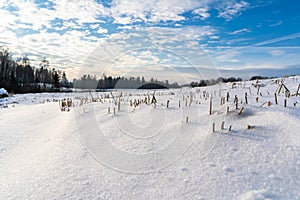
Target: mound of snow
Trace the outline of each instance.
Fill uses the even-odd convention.
[[[8,97],[8,92],[3,88],[1,88],[0,91],[0,98],[4,97]]]
[[[251,190],[243,194],[238,198],[241,200],[262,200],[273,199],[273,195],[269,192],[267,191],[269,190],[262,189],[260,190]]]

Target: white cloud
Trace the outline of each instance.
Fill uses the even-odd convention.
[[[127,33],[125,32],[112,34],[99,45],[87,58],[88,62],[83,65],[88,66],[83,69],[85,73],[95,73],[99,76],[104,73],[116,76],[122,76],[127,74],[134,75],[134,73],[141,72],[139,75],[151,76],[159,78],[168,76],[166,68],[172,68],[185,65],[192,66],[192,64],[207,63],[210,65],[207,61],[203,62],[202,47],[198,44],[198,40],[203,40],[210,35],[214,33],[215,30],[210,27],[207,26],[203,27],[182,27],[174,29],[170,28],[154,27],[140,27]],[[159,69],[164,70],[159,73],[156,71]],[[194,59],[196,53],[198,59]]]
[[[64,26],[64,28],[73,28],[79,27],[84,23],[94,23],[96,22],[103,23],[103,21],[96,19],[100,16],[105,16],[109,15],[109,10],[105,9],[102,4],[97,3],[93,0],[53,0],[54,9],[47,9],[38,6],[40,5],[28,0],[8,0],[7,3],[16,8],[17,11],[11,12],[6,11],[8,10],[1,10],[1,14],[5,15],[4,19],[10,20],[10,23],[14,23],[16,25],[13,27],[18,28],[17,23],[25,24],[30,25],[33,30],[39,30],[45,28],[53,28],[52,20],[59,19],[63,20]],[[58,30],[62,30],[63,27],[59,27]],[[2,13],[3,11],[6,13]]]
[[[238,51],[230,50],[232,51],[227,51],[219,52],[217,56],[213,58],[217,61],[220,62],[238,63],[241,61],[236,57],[240,54]]]
[[[2,38],[9,44],[7,45],[14,53],[15,57],[23,56],[28,53],[31,63],[37,67],[44,55],[50,62],[51,67],[57,67],[67,69],[69,73],[69,78],[76,76],[76,73],[93,72],[99,72],[98,77],[101,73],[116,58],[123,55],[118,64],[122,64],[122,71],[131,70],[131,67],[138,67],[157,68],[163,66],[173,66],[175,61],[180,64],[180,62],[173,58],[168,60],[158,57],[155,53],[155,49],[168,50],[170,55],[172,51],[175,55],[179,55],[188,60],[191,59],[195,52],[199,52],[197,48],[202,49],[198,43],[199,40],[203,40],[207,37],[213,35],[215,31],[212,27],[206,26],[201,27],[180,27],[174,28],[148,27],[136,27],[128,33],[125,31],[121,33],[110,34],[104,39],[100,39],[94,36],[90,36],[90,32],[86,28],[85,31],[77,30],[70,30],[64,33],[48,33],[45,29],[41,29],[38,33],[23,35],[17,37],[14,31],[3,30],[5,36]],[[139,55],[125,53],[139,48],[154,48],[154,51],[146,51]],[[81,27],[71,21],[64,21],[63,27]],[[94,24],[93,28],[98,28],[99,33],[107,33],[108,30]],[[195,48],[196,51],[187,51]],[[115,69],[110,69],[113,71],[119,71]],[[149,70],[147,73],[152,74]],[[165,76],[168,74],[161,73]]]
[[[6,10],[1,10],[0,15],[0,29],[2,26],[2,28],[10,26],[11,27],[16,26],[15,20],[16,22],[17,18],[17,17]]]
[[[118,26],[117,29],[122,30],[120,29],[125,29],[129,30],[133,29],[133,26],[129,26],[128,25],[124,26]]]
[[[134,22],[131,17],[125,17],[115,16],[114,19],[114,23],[118,24],[122,24],[125,25],[130,24]]]
[[[172,21],[182,21],[186,19],[183,15],[186,12],[192,11],[196,15],[200,16],[204,20],[210,16],[209,11],[214,7],[213,5],[217,0],[205,0],[201,1],[195,0],[186,0],[188,1],[175,0],[171,1],[167,0],[135,0],[129,1],[117,0],[113,0],[111,4],[111,8],[104,7],[102,4],[92,0],[53,0],[53,9],[40,8],[38,4],[28,0],[8,0],[7,3],[13,5],[18,10],[14,14],[6,13],[2,19],[11,20],[9,21],[16,22],[30,24],[34,30],[38,30],[51,27],[60,30],[71,28],[79,28],[85,23],[102,23],[106,21],[99,20],[99,17],[112,17],[114,23],[120,24],[129,25],[135,22],[141,22],[152,23]],[[235,6],[226,6],[227,10],[222,10],[219,16],[232,16],[241,11],[245,6],[247,4],[243,1],[232,5]],[[51,22],[57,18],[63,20],[64,26],[54,26]]]
[[[241,14],[241,12],[249,8],[250,6],[250,4],[248,2],[244,1],[237,2],[233,1],[226,1],[225,5],[223,5],[221,4],[218,9],[219,11],[219,17],[225,18],[227,20],[231,20],[233,17]]]
[[[270,27],[274,27],[279,26],[282,24],[282,21],[278,21],[278,22],[271,24]]]
[[[93,24],[89,26],[91,27],[89,28],[93,29],[97,29],[99,26],[99,24]]]
[[[31,0],[7,0],[20,11],[10,12],[6,10],[0,10],[0,30],[1,38],[13,52],[16,57],[28,53],[34,65],[38,65],[41,59],[45,56],[49,59],[51,67],[60,67],[67,68],[72,74],[68,77],[74,77],[76,73],[93,72],[101,72],[111,64],[116,58],[121,56],[118,62],[122,67],[116,65],[109,69],[117,74],[118,71],[126,72],[134,67],[138,68],[151,75],[157,69],[163,70],[170,67],[185,65],[211,65],[203,49],[209,39],[216,40],[220,37],[215,35],[217,31],[212,26],[182,26],[181,21],[187,20],[183,13],[190,12],[203,20],[210,18],[210,10],[216,9],[215,4],[219,1],[215,0],[140,0],[125,1],[121,0],[113,0],[110,9],[93,0],[53,0],[54,5],[52,9],[41,8]],[[238,2],[232,0],[219,8],[219,16],[230,19],[238,15],[250,5],[244,1]],[[112,25],[112,31],[103,27],[110,27],[110,24],[102,27],[101,23],[114,23],[123,24],[116,27],[119,33],[113,33],[115,25]],[[176,28],[164,27],[155,27],[158,22],[171,23]],[[26,34],[18,34],[21,28],[30,28],[37,31]],[[239,58],[227,57],[227,62],[235,62]],[[94,36],[95,31],[106,37],[101,39]],[[156,51],[167,52],[166,57],[158,55]],[[47,27],[60,32],[54,33],[48,32]],[[136,22],[145,22],[146,26],[133,24]],[[138,48],[143,50],[140,54],[134,54]],[[161,75],[167,77],[167,72],[162,70]],[[219,56],[219,60],[225,60],[225,56]],[[243,32],[239,29],[235,34]],[[6,29],[9,25],[13,30]]]
[[[36,66],[40,63],[41,59],[45,56],[50,62],[51,67],[66,68],[82,67],[86,58],[96,46],[97,42],[90,42],[83,39],[85,37],[84,32],[76,31],[75,30],[67,32],[63,35],[59,35],[58,33],[52,33],[42,32],[35,34],[26,35],[21,37],[17,37],[14,33],[7,30],[6,33],[7,38],[3,38],[8,44],[9,49],[12,50],[15,58],[24,56],[26,53],[28,54],[32,64]]]
[[[80,24],[92,22],[95,22],[99,16],[104,16],[109,14],[109,12],[103,5],[96,2],[97,1],[89,0],[53,0],[55,11],[56,16],[61,19],[65,20],[76,19],[76,21]]]
[[[209,39],[216,40],[220,38],[220,37],[221,36],[213,35],[209,37],[211,38]]]
[[[5,0],[0,0],[0,8],[4,7],[5,6],[7,2],[3,1]]]
[[[108,30],[104,28],[100,28],[102,27],[98,28],[97,33],[102,34],[108,33]]]
[[[293,39],[300,38],[300,32],[297,33],[288,35],[281,37],[268,40],[255,44],[255,46],[262,46],[266,45],[275,44],[275,43],[287,40],[291,40]]]
[[[270,50],[270,54],[273,56],[281,56],[285,54],[285,51],[276,49],[271,51]]]
[[[113,0],[111,10],[110,8],[110,13],[114,20],[114,23],[121,24],[131,24],[142,21],[148,23],[154,23],[171,21],[176,22],[187,20],[186,19],[183,14],[187,12],[191,12],[195,15],[199,16],[203,20],[204,20],[210,17],[210,11],[216,8],[219,12],[219,17],[225,18],[227,20],[231,20],[232,18],[241,14],[241,12],[249,8],[251,6],[245,1],[239,1],[233,0],[221,2],[216,0],[188,0],[184,1],[180,0],[133,0],[129,1],[117,0]]]
[[[11,1],[13,0],[8,0],[9,3],[19,11],[12,12],[10,12],[16,16],[15,20],[16,21],[14,22],[32,24],[31,28],[35,30],[42,29],[40,28],[47,27],[51,27],[50,22],[53,18],[54,20],[55,13],[53,10],[49,10],[44,8],[38,8],[37,4],[36,4],[31,1],[21,0],[17,0]]]
[[[209,9],[207,8],[197,8],[199,9],[195,9],[192,13],[196,15],[199,15],[203,21],[204,20],[208,18],[209,17],[210,17]]]
[[[112,11],[112,16],[115,20],[115,23],[128,24],[138,21],[152,22],[169,21],[181,21],[186,19],[182,15],[184,12],[191,11],[202,5],[201,1],[191,0],[186,1],[176,0],[171,1],[169,0],[159,0],[155,1],[151,0],[135,0],[129,1],[117,0],[112,1],[112,6],[111,13]]]
[[[242,28],[244,29],[241,29],[228,33],[230,35],[235,35],[243,33],[248,33],[252,31],[246,28]]]

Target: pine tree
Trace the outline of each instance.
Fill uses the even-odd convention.
[[[59,88],[59,76],[57,72],[55,70],[53,77],[53,83],[55,88]]]

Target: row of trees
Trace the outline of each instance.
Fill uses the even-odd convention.
[[[44,58],[38,67],[31,66],[30,61],[27,55],[22,58],[18,58],[17,60],[13,60],[11,55],[7,49],[0,47],[0,88],[4,88],[10,92],[15,93],[44,92],[60,91],[59,87],[65,87],[69,88],[71,87],[83,89],[110,89],[114,88],[119,89],[138,89],[136,88],[149,89],[174,88],[180,87],[177,83],[169,84],[169,80],[162,81],[152,78],[147,82],[144,77],[114,77],[103,75],[103,78],[99,79],[93,75],[84,75],[79,79],[74,79],[72,83],[67,80],[66,73],[60,70],[54,68],[50,68],[49,61]]]
[[[208,86],[215,85],[219,83],[237,82],[239,82],[243,80],[240,78],[231,77],[229,78],[219,77],[219,78],[215,80],[216,79],[204,80],[200,80],[200,82],[193,82],[189,85],[192,87],[203,87]]]
[[[89,89],[113,89],[111,88],[120,89],[151,89],[172,88],[178,88],[179,86],[177,83],[169,84],[169,81],[167,80],[163,82],[153,78],[149,79],[151,80],[146,81],[144,77],[128,77],[130,78],[122,77],[114,77],[103,75],[103,78],[99,79],[96,78],[96,76],[90,75],[84,75],[79,79],[75,79],[73,80],[74,88]]]
[[[9,92],[20,93],[34,92],[55,91],[61,86],[70,86],[66,76],[65,72],[58,70],[54,68],[50,68],[49,63],[45,57],[41,62],[38,68],[31,66],[30,61],[27,55],[22,58],[18,58],[17,60],[13,60],[8,50],[0,46],[0,87],[6,88]]]
[[[189,87],[202,87],[214,85],[220,83],[237,82],[242,81],[242,79],[233,77],[227,78],[220,77],[217,79],[204,80],[200,80],[200,82],[192,82],[189,84],[179,86],[177,82],[170,84],[168,80],[164,81],[160,81],[156,79],[152,78],[150,80],[146,81],[144,77],[128,77],[130,78],[122,77],[114,77],[103,75],[103,78],[99,79],[92,75],[84,75],[79,79],[73,79],[74,88],[87,89],[113,89],[111,88],[120,89],[152,89],[173,88],[177,88],[186,86]]]
[[[30,65],[30,60],[27,55],[24,57],[13,60],[8,50],[3,48],[0,45],[0,88],[3,87],[10,92],[19,93],[33,92],[58,91],[60,87],[71,87],[83,89],[110,89],[114,88],[119,89],[138,89],[136,88],[149,89],[174,88],[181,87],[176,83],[170,84],[168,80],[162,81],[152,78],[150,80],[146,81],[144,77],[114,77],[103,75],[103,78],[99,79],[93,75],[84,75],[79,79],[74,79],[73,82],[69,82],[65,72],[50,67],[49,62],[45,57],[37,68]],[[182,86],[201,87],[213,85],[220,83],[235,82],[242,81],[242,79],[233,77],[227,78],[219,77],[218,79],[202,80],[198,82],[192,82],[188,85],[184,85]],[[251,80],[260,79],[264,79],[265,77],[256,76],[251,78]]]

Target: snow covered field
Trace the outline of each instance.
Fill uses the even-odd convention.
[[[300,199],[300,139],[299,135],[300,125],[300,95],[294,95],[300,82],[300,76],[285,78],[284,83],[291,93],[290,99],[282,93],[278,94],[278,104],[275,104],[274,94],[280,82],[275,83],[275,79],[260,81],[261,88],[254,87],[256,81],[242,82],[232,87],[232,83],[200,88],[185,88],[172,90],[156,90],[157,105],[142,103],[135,107],[130,105],[135,99],[140,101],[152,96],[155,91],[137,90],[120,90],[103,93],[82,93],[30,94],[18,95],[0,100],[0,199]],[[60,110],[58,99],[72,98],[75,107],[71,107],[69,112]],[[210,99],[212,95],[212,114],[209,116]],[[236,94],[238,98],[238,110],[233,100]],[[226,101],[221,105],[221,97]],[[230,96],[227,103],[227,91]],[[284,99],[288,105],[284,108]],[[247,105],[245,98],[247,92]],[[220,129],[223,121],[224,127]]]

